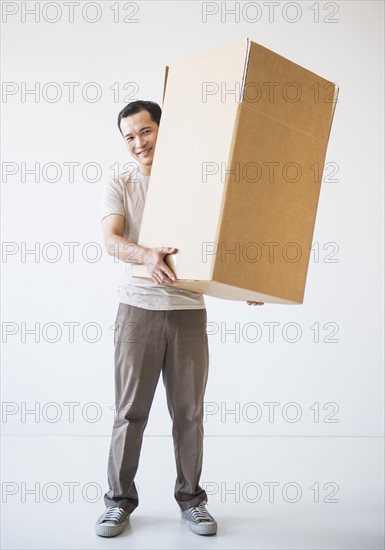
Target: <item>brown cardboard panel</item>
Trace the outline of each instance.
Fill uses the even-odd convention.
[[[226,196],[217,244],[218,248],[213,276],[213,280],[269,294],[279,295],[293,301],[302,302],[321,182],[314,181],[314,171],[309,168],[316,162],[323,167],[325,155],[325,143],[283,123],[254,110],[242,103],[239,108],[239,117],[235,132],[236,136],[226,189]]]

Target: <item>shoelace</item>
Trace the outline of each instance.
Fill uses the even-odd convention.
[[[190,512],[195,521],[213,521],[212,517],[205,508],[205,503],[202,502],[198,507],[194,507],[190,509]]]
[[[108,507],[104,515],[104,520],[102,521],[108,521],[112,520],[114,521],[118,521],[123,517],[125,510],[119,507]]]

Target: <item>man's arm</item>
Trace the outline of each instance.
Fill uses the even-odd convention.
[[[176,252],[176,248],[167,247],[157,248],[149,248],[143,247],[124,238],[125,217],[120,214],[111,214],[102,219],[102,228],[104,244],[109,255],[117,257],[122,261],[137,264],[142,264],[146,266],[149,273],[155,282],[159,284],[172,284],[176,279],[175,275],[171,269],[164,263],[163,259],[165,255]],[[248,305],[263,305],[263,302],[247,301]]]
[[[104,243],[107,253],[112,256],[119,258],[122,261],[137,264],[143,264],[143,257],[146,249],[138,244],[131,242],[124,238],[125,219],[123,215],[117,214],[111,214],[102,219],[102,230]]]
[[[149,248],[141,246],[136,243],[127,241],[124,236],[125,217],[120,214],[111,214],[103,218],[102,222],[102,230],[105,247],[109,255],[116,257],[125,262],[145,265],[152,279],[159,284],[172,284],[176,279],[175,275],[171,269],[164,263],[163,258],[168,254],[172,254],[178,250],[174,247]]]

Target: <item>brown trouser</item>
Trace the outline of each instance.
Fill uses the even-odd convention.
[[[203,427],[203,402],[208,373],[208,346],[206,329],[207,309],[171,310],[151,310],[120,303],[117,314],[115,328],[115,395],[116,407],[108,463],[108,481],[110,490],[104,495],[105,506],[119,506],[131,512],[138,506],[139,500],[134,480],[138,467],[143,435],[161,371],[165,388],[169,412],[173,422],[172,430],[177,474],[174,496],[182,511],[198,505],[204,500],[209,501],[206,492],[199,484],[202,466],[204,432]]]

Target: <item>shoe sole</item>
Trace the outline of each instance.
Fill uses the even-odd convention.
[[[217,524],[204,524],[196,525],[190,522],[184,518],[182,516],[182,520],[189,526],[190,530],[196,534],[201,535],[213,535],[217,533]]]
[[[105,526],[102,524],[97,524],[95,525],[95,529],[96,535],[104,537],[113,537],[119,535],[124,529],[129,520],[129,517],[126,522],[124,524],[117,526]]]

